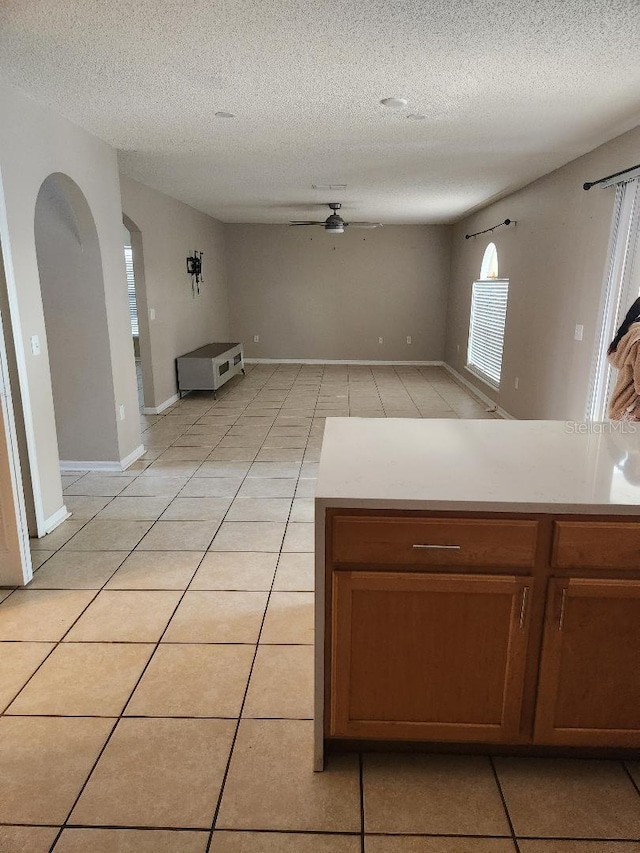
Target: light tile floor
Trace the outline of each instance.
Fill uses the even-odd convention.
[[[311,772],[313,599],[313,496],[325,416],[491,418],[486,408],[438,368],[259,366],[227,385],[215,403],[209,394],[191,395],[160,416],[142,417],[147,454],[122,475],[64,475],[66,502],[74,518],[32,546],[37,573],[26,590],[0,592],[0,851],[13,853],[331,853],[640,853],[640,764],[573,760],[503,759],[457,756],[355,754],[333,759],[323,775]]]

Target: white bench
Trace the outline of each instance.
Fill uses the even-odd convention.
[[[184,393],[195,390],[209,390],[214,392],[214,399],[216,390],[234,376],[245,373],[244,368],[243,347],[241,343],[211,343],[179,357],[176,360],[177,379],[180,396]]]

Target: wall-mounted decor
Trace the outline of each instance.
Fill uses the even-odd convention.
[[[492,232],[498,228],[511,225],[516,226],[517,222],[508,218],[507,218],[502,222],[501,222],[496,225],[478,232],[471,234],[466,234],[465,237],[467,240],[487,233]]]
[[[192,277],[192,291],[194,296],[200,294],[200,284],[203,280],[202,271],[202,264],[203,252],[199,252],[194,250],[193,255],[186,258],[187,272]]]

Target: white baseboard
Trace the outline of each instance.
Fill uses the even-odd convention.
[[[88,461],[84,460],[80,461],[60,460],[60,470],[62,474],[66,473],[95,471],[96,472],[115,472],[119,473],[123,471],[136,461],[144,454],[145,450],[144,446],[140,445],[131,453],[120,461]]]
[[[142,414],[149,415],[156,415],[161,413],[180,399],[180,395],[177,393],[171,397],[166,400],[157,407],[143,407],[141,410]]]
[[[64,505],[59,510],[45,520],[43,524],[43,535],[49,534],[63,522],[69,518],[71,514]]]
[[[385,360],[321,359],[285,358],[261,358],[257,359],[245,358],[244,360],[246,364],[298,364],[321,365],[343,365],[366,366],[443,366],[443,361],[389,361]]]
[[[145,452],[145,447],[142,445],[140,445],[126,457],[120,460],[120,468],[123,472],[131,465],[139,459]]]
[[[80,461],[60,460],[60,470],[62,474],[68,473],[94,471],[101,472],[121,472],[122,469],[120,461],[100,461],[84,460]]]
[[[466,388],[475,396],[492,409],[503,419],[516,419],[507,412],[493,400],[481,391],[472,383],[463,376],[449,364],[445,362],[443,365],[444,369],[449,373],[461,384]]]

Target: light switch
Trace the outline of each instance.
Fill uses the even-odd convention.
[[[156,315],[155,308],[150,308],[149,311],[149,316],[151,321],[155,320],[156,319]]]
[[[34,334],[31,338],[31,350],[33,355],[39,355],[41,351],[40,346],[39,336]]]
[[[580,324],[575,325],[574,338],[577,341],[582,341],[583,339],[583,333],[584,327]]]

